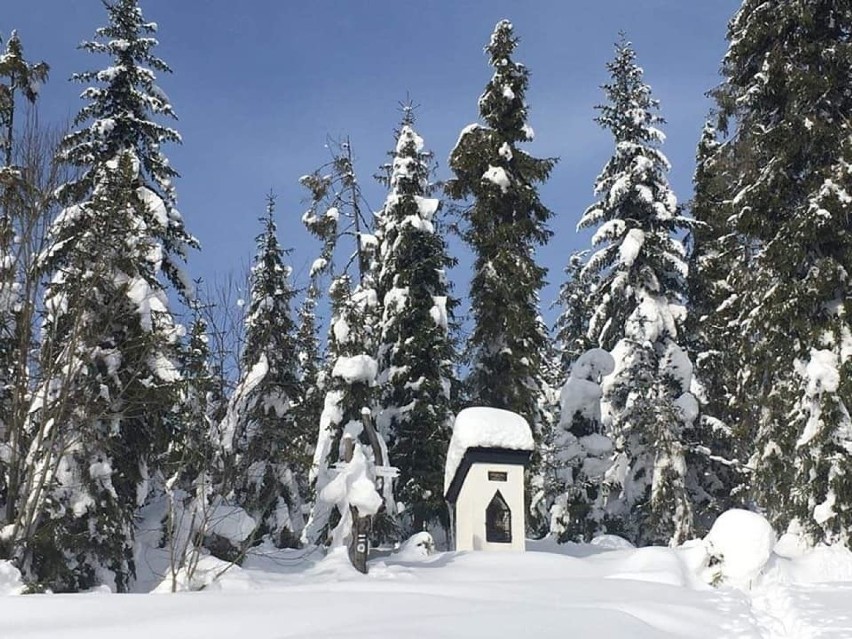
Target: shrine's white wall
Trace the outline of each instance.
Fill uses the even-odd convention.
[[[473,463],[459,491],[455,509],[456,550],[519,551],[525,550],[524,467],[519,464]],[[486,541],[486,510],[494,495],[499,490],[511,511],[511,543],[490,543]],[[506,481],[496,481],[487,479],[489,471],[506,473]]]

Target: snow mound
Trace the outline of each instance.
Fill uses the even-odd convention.
[[[631,542],[619,536],[611,534],[602,534],[593,538],[589,543],[591,545],[599,548],[611,550],[628,550],[636,548]]]
[[[789,531],[780,536],[773,550],[774,554],[784,558],[795,559],[802,556],[812,549],[804,535]]]
[[[24,585],[21,579],[21,572],[8,561],[0,561],[0,596],[7,595],[13,595],[22,594],[24,590]]]
[[[714,523],[710,531],[704,539],[705,546],[712,561],[719,562],[712,566],[717,580],[734,586],[747,587],[759,575],[769,559],[776,543],[776,535],[768,521],[761,514],[739,509],[732,509],[721,514]]]
[[[435,543],[432,536],[429,532],[423,531],[414,534],[405,541],[401,546],[398,552],[395,553],[394,558],[403,561],[416,561],[434,554],[435,552]]]
[[[774,555],[765,570],[766,578],[762,581],[768,584],[777,583],[810,584],[848,582],[852,582],[852,551],[842,545],[824,546],[823,545],[808,549],[792,557],[781,555],[777,544]]]
[[[447,491],[468,448],[500,448],[512,450],[531,451],[535,448],[531,430],[525,419],[519,415],[507,410],[485,407],[471,407],[461,411],[456,418],[446,461],[444,490]]]
[[[167,575],[151,593],[162,594],[177,592],[199,591],[205,589],[217,590],[222,589],[219,579],[227,573],[241,573],[241,568],[234,564],[209,556],[202,556],[192,568],[184,566],[176,570],[174,575]]]
[[[627,579],[687,588],[692,584],[692,577],[683,561],[677,552],[669,548],[657,547],[644,547],[632,551],[621,559],[618,571],[607,577],[611,579]]]
[[[323,583],[333,582],[358,581],[364,580],[364,576],[353,567],[348,555],[348,548],[344,546],[337,546],[329,549],[325,557],[305,571],[305,575],[312,581]]]

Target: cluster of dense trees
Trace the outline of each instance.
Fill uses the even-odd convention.
[[[104,583],[125,591],[134,577],[139,513],[157,513],[174,576],[208,552],[236,561],[253,544],[345,543],[356,516],[372,516],[374,537],[385,541],[448,525],[441,481],[454,412],[470,404],[510,409],[528,419],[538,444],[528,483],[531,532],[575,541],[613,532],[640,544],[680,542],[705,530],[719,512],[736,505],[763,510],[775,524],[815,542],[847,542],[852,519],[852,340],[849,275],[852,270],[852,7],[836,0],[746,0],[730,23],[722,83],[711,93],[717,105],[700,138],[689,216],[668,184],[659,109],[628,41],[618,42],[596,122],[613,136],[614,150],[595,184],[596,199],[579,218],[579,227],[593,229],[592,248],[568,256],[556,327],[546,327],[538,309],[547,271],[535,259],[537,248],[549,241],[552,212],[537,195],[557,159],[533,157],[522,148],[534,135],[527,122],[529,70],[514,58],[518,41],[508,20],[498,23],[486,49],[494,73],[479,101],[480,122],[465,127],[449,157],[452,176],[440,191],[433,183],[433,162],[407,105],[379,179],[388,189],[381,211],[367,210],[348,139],[334,146],[330,163],[300,179],[311,200],[302,222],[322,247],[301,290],[294,283],[275,227],[275,196],[268,196],[237,343],[222,338],[224,313],[182,271],[188,250],[199,247],[175,208],[174,172],[161,147],[180,138],[166,123],[175,113],[155,79],[170,68],[154,54],[156,25],[145,20],[136,0],[105,1],[109,21],[84,48],[111,59],[105,69],[78,74],[86,102],[69,134],[46,131],[27,116],[48,65],[28,62],[14,31],[0,56],[0,555],[13,561],[35,586],[74,591]],[[446,277],[455,260],[448,252],[443,197],[473,255],[469,335],[461,344],[456,300]],[[316,312],[325,293],[330,307],[325,338]]]

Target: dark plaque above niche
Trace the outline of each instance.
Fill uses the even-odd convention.
[[[488,480],[491,481],[506,482],[508,478],[507,477],[507,472],[492,471],[488,471]]]

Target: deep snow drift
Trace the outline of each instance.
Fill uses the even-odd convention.
[[[805,550],[783,537],[761,567],[755,565],[753,552],[767,545],[763,518],[735,510],[708,539],[692,541],[677,549],[656,547],[633,549],[617,538],[603,537],[590,544],[556,544],[550,540],[528,543],[528,553],[428,553],[421,535],[396,553],[371,560],[367,577],[352,570],[342,549],[325,556],[321,550],[298,551],[256,550],[245,563],[212,580],[222,565],[211,558],[201,563],[209,584],[203,592],[142,595],[89,594],[12,596],[21,589],[16,571],[0,561],[0,595],[0,623],[0,638],[138,639],[263,637],[267,638],[314,637],[382,638],[389,637],[537,637],[651,638],[680,637],[716,639],[723,637],[852,637],[849,602],[852,598],[852,552],[840,547]]]

